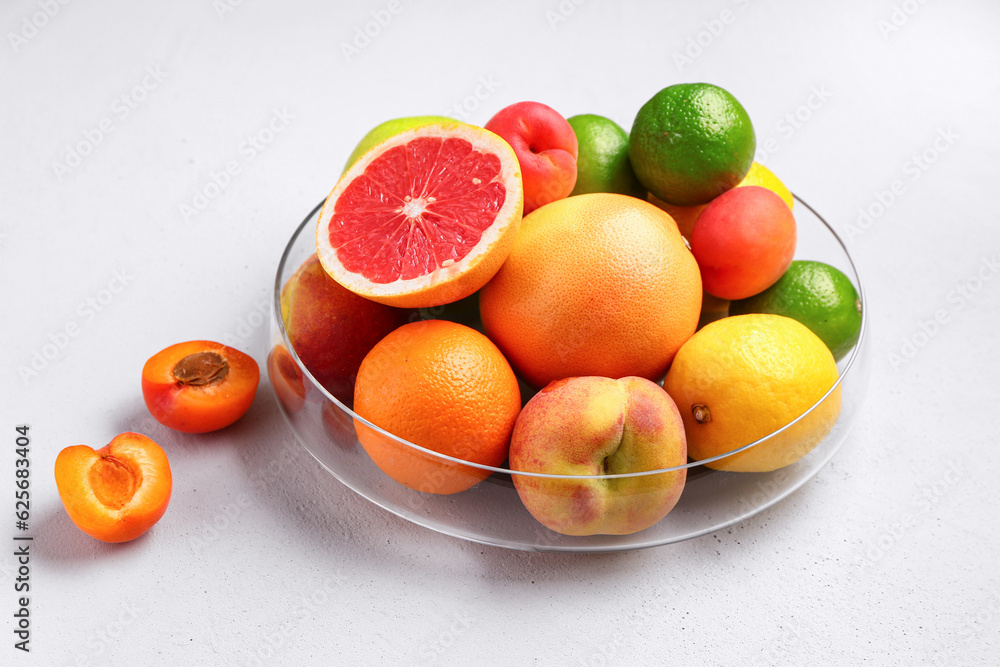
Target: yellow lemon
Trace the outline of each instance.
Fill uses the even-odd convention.
[[[833,427],[840,413],[841,397],[839,386],[817,405],[838,380],[838,371],[831,352],[819,337],[801,323],[785,316],[769,314],[750,314],[729,317],[710,323],[693,335],[679,350],[666,377],[664,387],[677,404],[684,421],[690,457],[697,461],[721,455],[761,439],[789,424],[812,408],[810,412],[786,430],[739,453],[705,464],[714,469],[738,472],[767,472],[789,465],[803,457],[825,438]]]

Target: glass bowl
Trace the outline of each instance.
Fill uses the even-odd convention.
[[[678,504],[662,520],[643,530],[625,535],[570,536],[551,531],[536,520],[523,505],[513,482],[513,475],[529,475],[466,462],[490,475],[468,490],[448,496],[412,490],[384,474],[369,457],[356,437],[355,419],[423,459],[430,458],[452,466],[463,462],[414,445],[367,422],[330,394],[311,375],[294,353],[280,315],[280,290],[297,268],[315,251],[315,227],[322,202],[305,217],[288,242],[278,266],[272,307],[271,340],[266,367],[280,408],[298,441],[334,478],[377,505],[405,519],[444,534],[489,545],[522,550],[595,552],[629,550],[668,544],[707,534],[748,518],[784,499],[816,474],[842,446],[859,411],[867,385],[866,332],[868,317],[864,287],[847,249],[832,227],[798,196],[795,214],[798,229],[797,258],[822,261],[841,269],[857,287],[863,310],[861,333],[853,349],[838,362],[842,405],[839,419],[827,437],[796,463],[770,473],[742,473],[715,471],[697,460],[681,467],[686,468],[687,480]],[[460,303],[422,311],[429,317],[440,319],[468,318],[468,304]],[[597,479],[644,476],[668,476],[678,468],[629,475],[592,476]],[[537,475],[533,477],[565,479],[569,476]],[[759,446],[775,434],[744,447]],[[522,384],[525,402],[532,391]]]

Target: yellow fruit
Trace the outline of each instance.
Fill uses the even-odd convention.
[[[790,209],[794,209],[794,198],[791,192],[778,177],[764,165],[754,162],[746,176],[736,187],[742,187],[754,185],[761,186],[771,190],[780,196]]]
[[[666,377],[664,387],[677,404],[684,421],[690,458],[701,460],[721,455],[758,440],[789,424],[816,404],[837,382],[838,372],[832,355],[826,345],[805,326],[788,317],[766,314],[754,314],[729,317],[710,323],[693,335],[679,350]],[[792,427],[745,451],[705,464],[714,469],[738,472],[767,472],[789,465],[804,456],[825,438],[837,420],[841,405],[840,386]]]

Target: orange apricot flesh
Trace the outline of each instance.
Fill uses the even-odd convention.
[[[160,520],[168,506],[172,490],[172,475],[166,454],[154,441],[141,434],[128,432],[119,435],[99,451],[85,445],[69,446],[60,452],[55,463],[55,478],[60,497],[71,520],[83,532],[101,541],[113,543],[129,541],[141,536]]]
[[[172,345],[147,360],[142,372],[142,389],[145,402],[151,414],[162,424],[175,430],[190,433],[202,433],[220,429],[233,423],[247,411],[254,399],[259,381],[259,368],[255,360],[239,350],[211,341],[192,341]]]

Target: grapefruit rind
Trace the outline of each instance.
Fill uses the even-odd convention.
[[[432,307],[454,302],[473,294],[489,281],[507,258],[519,227],[523,209],[523,190],[519,164],[513,150],[505,140],[488,130],[456,121],[452,123],[435,123],[408,130],[387,139],[371,148],[344,173],[324,203],[317,224],[317,253],[323,267],[330,276],[344,287],[361,296],[389,305],[406,308]],[[345,268],[331,243],[329,229],[338,200],[355,179],[363,175],[369,165],[389,150],[423,137],[459,138],[469,142],[474,150],[494,155],[500,160],[500,170],[493,180],[502,182],[506,190],[506,196],[491,225],[484,230],[479,240],[464,257],[447,266],[438,266],[429,273],[412,278],[385,283],[374,282]]]

